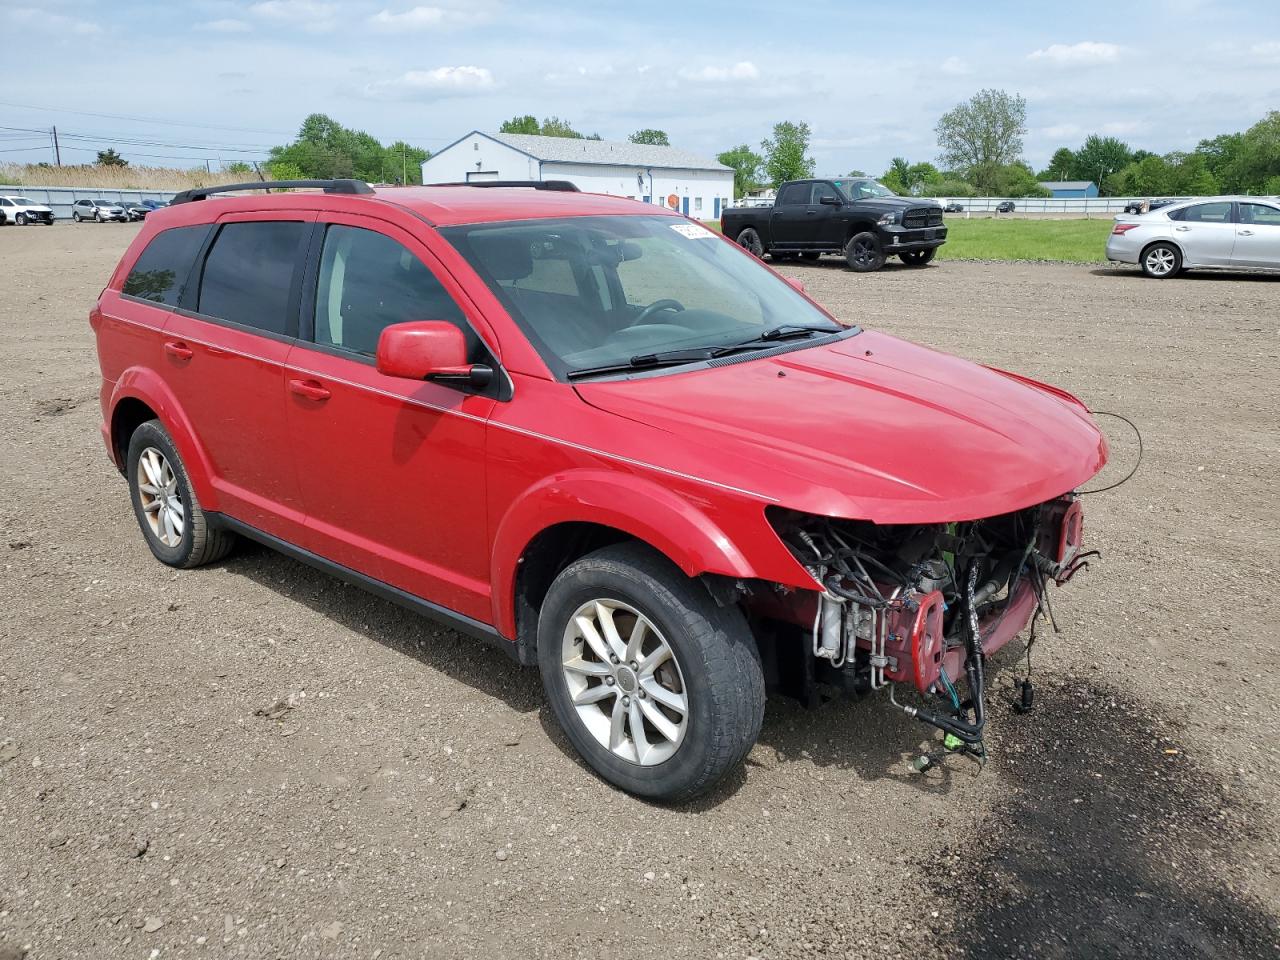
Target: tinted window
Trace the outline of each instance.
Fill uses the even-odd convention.
[[[464,319],[462,311],[425,264],[397,241],[374,231],[338,225],[328,227],[321,256],[315,310],[314,341],[371,356],[375,353],[380,333],[388,325],[409,321],[444,320],[457,324],[468,336],[473,355],[476,342]]]
[[[1240,222],[1246,224],[1280,226],[1280,209],[1260,204],[1250,203],[1240,203]]]
[[[1197,204],[1181,209],[1170,214],[1171,218],[1188,222],[1231,223],[1231,201]]]
[[[177,305],[196,257],[210,228],[206,225],[166,229],[151,240],[130,271],[121,290],[127,295],[172,306]]]
[[[786,185],[778,196],[777,203],[781,205],[798,204],[808,204],[811,185],[806,183]]]
[[[813,188],[811,203],[816,204],[821,203],[823,198],[840,199],[834,187],[828,183],[814,183]]]
[[[299,259],[300,245],[310,225],[297,221],[263,221],[226,224],[221,228],[206,259],[200,286],[198,309],[200,313],[278,334],[289,333],[289,300],[294,271]]]

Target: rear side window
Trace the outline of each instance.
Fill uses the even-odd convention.
[[[1231,201],[1222,202],[1220,201],[1193,205],[1169,214],[1170,218],[1187,222],[1228,223],[1232,222]]]
[[[199,290],[198,313],[283,336],[290,332],[289,305],[295,270],[299,262],[301,245],[310,225],[299,221],[257,221],[225,224],[220,230],[205,261]]]
[[[780,205],[808,204],[812,185],[808,183],[789,184],[784,187],[778,197],[777,202]]]
[[[157,234],[146,247],[130,271],[123,285],[122,294],[170,306],[177,306],[196,258],[210,229],[209,225],[172,228]]]
[[[334,224],[327,229],[320,262],[314,322],[314,342],[373,357],[379,337],[385,326],[409,321],[444,320],[459,326],[467,336],[471,354],[478,344],[463,315],[462,311],[427,266],[402,244],[376,231]]]

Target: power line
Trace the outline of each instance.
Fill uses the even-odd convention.
[[[180,127],[267,134],[274,136],[293,137],[294,133],[283,133],[279,131],[206,124],[107,113],[82,111],[5,101],[0,101],[0,105],[18,108],[111,119],[126,120],[137,122]]]

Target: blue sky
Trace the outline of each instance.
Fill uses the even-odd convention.
[[[387,141],[401,138],[434,150],[472,129],[494,130],[512,114],[558,115],[608,139],[622,139],[641,126],[666,129],[674,143],[709,155],[742,142],[757,147],[775,120],[808,121],[819,173],[881,172],[894,155],[915,161],[935,159],[934,124],[942,112],[985,86],[1022,93],[1029,103],[1025,157],[1039,168],[1058,145],[1076,146],[1090,132],[1112,134],[1156,152],[1190,148],[1202,137],[1243,129],[1280,105],[1280,4],[1272,0],[1162,0],[1153,19],[1151,4],[1078,2],[1037,7],[1013,2],[766,3],[456,0],[177,0],[0,0],[0,32],[23,39],[0,59],[0,128],[0,148],[0,160],[49,160],[37,129],[56,123],[64,135],[64,161],[90,159],[107,137],[138,142],[113,145],[136,164],[193,165],[207,159],[263,158],[270,144],[286,141],[309,112],[323,112]]]

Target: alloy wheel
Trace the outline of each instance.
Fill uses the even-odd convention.
[[[861,265],[869,265],[875,260],[875,252],[873,244],[870,241],[860,240],[855,242],[854,251],[854,260]]]
[[[1164,276],[1173,270],[1176,262],[1176,257],[1173,251],[1166,247],[1155,247],[1146,254],[1145,264],[1149,272],[1158,276]]]
[[[674,756],[686,733],[690,711],[687,689],[674,651],[655,624],[635,608],[619,600],[602,598],[583,603],[568,621],[562,638],[561,663],[569,697],[582,723],[600,745],[622,759],[645,767],[662,763]]]
[[[739,245],[755,256],[762,257],[764,253],[763,245],[758,234],[753,230],[749,229],[744,231],[739,235],[738,240]]]
[[[163,452],[155,447],[149,446],[142,451],[137,464],[137,484],[144,517],[152,534],[165,546],[175,548],[181,544],[185,526],[186,515],[175,472]]]

